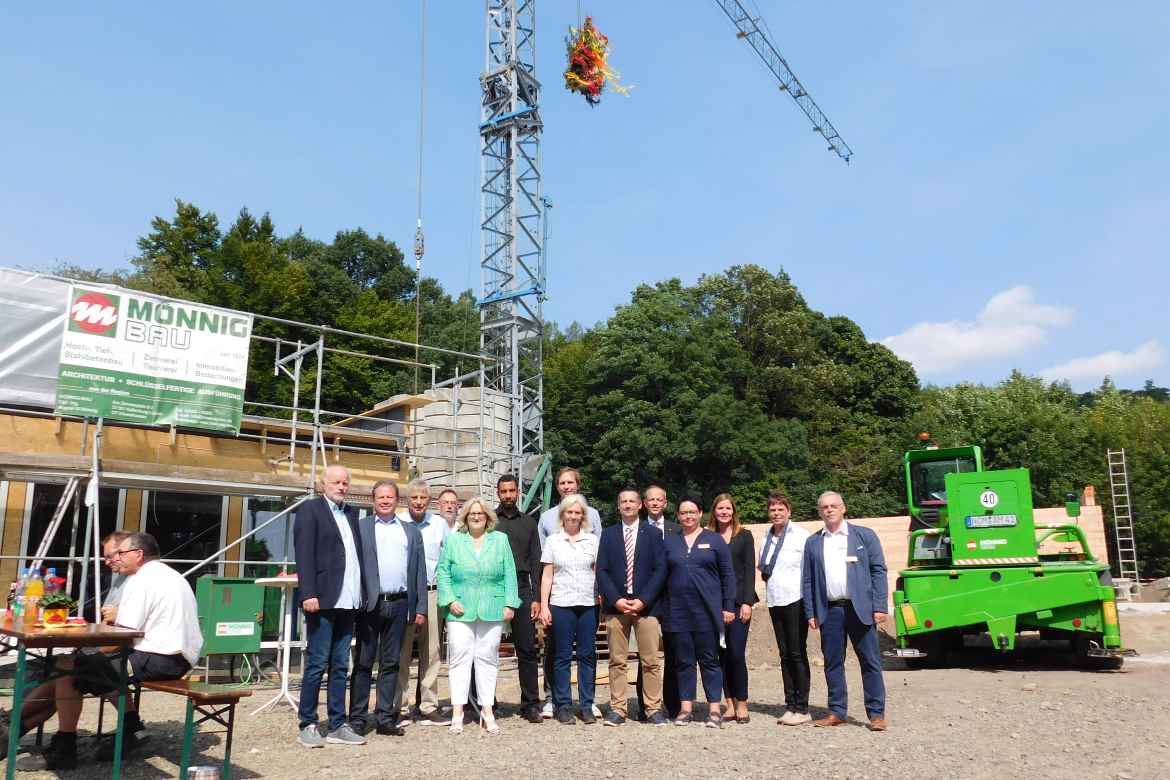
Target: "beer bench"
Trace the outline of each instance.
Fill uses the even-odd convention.
[[[190,762],[194,736],[200,724],[210,721],[222,726],[226,735],[221,780],[230,780],[231,774],[230,759],[234,727],[235,708],[240,699],[253,695],[249,689],[231,688],[181,679],[145,682],[141,683],[143,689],[183,696],[187,699],[185,722],[179,777],[186,778]]]

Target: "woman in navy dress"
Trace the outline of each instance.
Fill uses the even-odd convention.
[[[681,710],[674,723],[681,726],[695,722],[692,710],[696,692],[696,663],[699,668],[709,709],[707,727],[721,728],[722,674],[719,655],[726,625],[735,619],[735,580],[729,548],[720,535],[701,527],[702,510],[698,500],[688,497],[678,501],[677,513],[682,533],[666,535],[667,580],[663,598],[663,631],[669,633],[677,658],[676,670]]]

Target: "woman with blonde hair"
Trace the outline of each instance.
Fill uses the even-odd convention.
[[[748,700],[748,673],[746,659],[746,650],[753,605],[759,601],[756,591],[756,560],[754,538],[750,530],[741,526],[736,506],[730,494],[722,493],[714,498],[708,524],[709,530],[718,533],[729,546],[735,582],[735,618],[726,628],[724,645],[720,650],[725,696],[723,719],[742,723],[749,723]]]
[[[592,712],[595,689],[596,656],[595,645],[598,616],[595,579],[599,537],[590,531],[589,508],[581,494],[569,494],[558,505],[557,532],[548,537],[542,553],[541,604],[540,617],[545,626],[552,628],[553,666],[552,694],[556,717],[561,724],[573,724],[571,681],[571,665],[575,641],[576,645],[580,717],[585,724],[593,724],[596,719]]]
[[[449,680],[452,703],[451,733],[461,733],[463,729],[463,708],[467,702],[473,667],[481,725],[492,735],[500,733],[492,710],[498,672],[498,651],[504,623],[511,620],[520,603],[514,561],[506,534],[493,530],[498,518],[484,499],[477,497],[467,502],[457,516],[456,531],[447,537],[437,568],[437,604],[445,610],[447,623]]]

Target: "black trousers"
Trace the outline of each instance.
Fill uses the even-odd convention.
[[[531,605],[534,599],[529,589],[522,589],[519,594],[521,603],[517,609],[511,622],[511,639],[516,651],[519,682],[521,693],[521,709],[539,705],[541,701],[539,685],[539,665],[536,647],[535,630],[531,615]]]
[[[780,656],[786,708],[791,711],[807,714],[810,686],[810,669],[807,651],[808,623],[803,613],[803,603],[799,600],[792,604],[769,608],[770,615]]]
[[[720,661],[723,674],[724,697],[744,701],[748,700],[748,671],[746,661],[746,650],[750,625],[750,620],[746,623],[740,622],[738,615],[733,621],[725,626],[725,647],[720,648]]]
[[[394,725],[398,720],[399,710],[395,704],[400,661],[407,622],[407,601],[405,597],[389,601],[382,597],[374,611],[359,612],[354,631],[356,640],[350,694],[348,721],[359,734],[368,727],[368,716],[372,671],[376,659],[379,666],[375,712],[375,725]]]

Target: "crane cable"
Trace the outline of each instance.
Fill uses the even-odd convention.
[[[420,357],[421,319],[421,268],[424,251],[424,241],[422,224],[423,174],[423,159],[425,116],[425,64],[426,42],[426,0],[420,0],[420,34],[419,121],[417,172],[417,217],[414,250],[416,261],[416,317],[414,394],[419,393]]]

